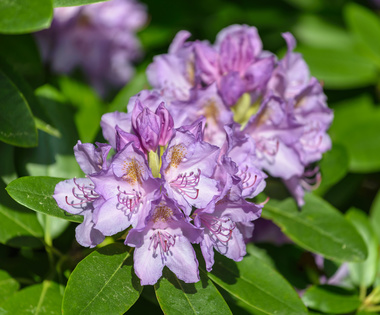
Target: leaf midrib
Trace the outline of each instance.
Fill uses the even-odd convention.
[[[332,240],[340,246],[338,247],[342,247],[342,245],[346,245],[346,243],[341,240],[342,239],[337,238],[321,229],[317,229],[314,225],[305,220],[306,221],[300,220],[302,219],[297,216],[295,216],[290,214],[285,211],[278,210],[277,208],[269,206],[266,206],[266,209],[279,215],[285,217],[285,218],[294,220],[295,222],[301,225],[304,225],[309,228],[313,230],[319,234],[323,235],[323,236]],[[347,247],[346,247],[356,254],[357,257],[361,257],[360,252],[354,249]],[[314,250],[313,248],[301,241],[300,241],[297,236],[297,241],[306,246],[304,247],[310,248],[308,249]],[[290,234],[294,236],[292,232],[288,230]],[[343,249],[341,250],[343,251],[348,252]],[[272,220],[276,221],[276,218]]]
[[[133,249],[132,247],[127,253],[126,251],[126,255],[122,262],[121,262],[112,274],[107,281],[93,298],[87,304],[80,312],[79,314],[83,314],[83,313],[93,302],[101,293],[107,286],[108,284],[119,270],[129,256]]]
[[[277,297],[271,294],[271,293],[264,290],[246,278],[233,272],[234,271],[230,269],[225,266],[226,265],[219,264],[219,266],[220,266],[228,271],[232,274],[255,287],[256,288],[260,291],[263,292],[269,296],[273,297],[276,301],[277,300],[280,304],[285,305],[289,308],[297,312],[300,310],[295,309],[287,304],[278,299]],[[266,313],[268,312],[266,311],[261,309],[255,305],[252,304],[248,301],[244,300],[240,297],[234,294],[235,293],[229,290],[225,287],[225,289],[235,296],[240,300],[241,300],[255,308]],[[216,277],[215,275],[212,276]]]

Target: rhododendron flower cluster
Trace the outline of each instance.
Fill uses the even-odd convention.
[[[294,53],[295,41],[290,33],[283,34],[289,50],[281,61],[271,53],[263,50],[256,28],[243,25],[233,25],[219,32],[215,45],[203,41],[187,42],[190,34],[184,31],[178,32],[167,54],[156,56],[146,71],[153,90],[144,90],[131,98],[127,106],[128,113],[117,112],[105,114],[101,122],[104,137],[109,144],[100,143],[92,144],[79,142],[74,148],[75,156],[86,177],[63,181],[56,186],[54,197],[60,207],[70,213],[84,215],[84,221],[76,228],[76,238],[81,245],[93,247],[101,243],[105,237],[124,231],[126,245],[134,247],[134,268],[143,285],[157,283],[165,265],[186,283],[199,281],[198,262],[192,244],[199,244],[208,272],[213,268],[215,251],[238,262],[246,255],[245,242],[251,238],[254,226],[252,222],[260,216],[263,205],[251,201],[265,189],[267,174],[283,179],[301,206],[304,191],[320,180],[316,163],[332,144],[326,132],[332,120],[332,113],[326,104],[326,98],[318,81],[310,77],[308,69],[300,54]]]
[[[55,9],[53,22],[49,29],[36,33],[37,41],[44,61],[50,66],[52,71],[59,74],[68,74],[77,68],[81,69],[88,80],[100,94],[105,94],[110,87],[120,88],[131,79],[134,73],[133,62],[137,61],[142,55],[141,45],[135,33],[147,23],[147,15],[145,6],[137,1],[133,0],[112,0],[106,2],[74,7],[63,7]]]

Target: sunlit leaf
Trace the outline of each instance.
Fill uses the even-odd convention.
[[[361,301],[358,296],[351,292],[341,288],[328,285],[322,285],[318,286],[313,286],[307,289],[305,293],[303,294],[302,299],[307,306],[313,309],[323,312],[331,314],[346,314],[356,310],[360,305]]]
[[[10,196],[19,203],[33,210],[73,222],[83,222],[83,216],[73,215],[59,208],[53,197],[54,190],[57,183],[65,179],[52,177],[38,176],[30,176],[28,177],[21,177],[11,182],[6,189]]]
[[[260,259],[254,256],[247,256],[240,262],[235,262],[223,256],[217,254],[215,263],[212,272],[208,274],[213,281],[237,299],[258,311],[267,314],[307,314],[306,308],[290,284],[284,278],[268,265]]]
[[[374,230],[377,236],[379,243],[380,241],[380,190],[379,190],[371,206],[370,215],[370,219]]]
[[[346,218],[354,225],[362,237],[366,244],[368,252],[368,257],[364,262],[354,263],[349,263],[350,277],[354,284],[358,286],[364,287],[368,288],[374,283],[379,263],[379,258],[378,249],[379,243],[375,233],[367,216],[363,211],[353,208],[351,208],[346,214]]]
[[[334,106],[335,116],[333,124],[330,131],[333,140],[345,146],[348,152],[349,160],[349,169],[353,172],[371,172],[380,170],[380,159],[378,158],[380,154],[380,133],[378,132],[380,123],[380,109],[375,106],[371,98],[367,95],[363,95],[340,103]]]
[[[29,286],[18,292],[8,299],[4,304],[0,305],[0,314],[53,314],[61,314],[61,304],[62,298],[60,286],[56,283],[51,281],[44,281],[43,283]]]
[[[376,83],[378,78],[377,67],[372,61],[350,50],[338,50],[323,48],[319,48],[303,46],[300,45],[296,50],[302,53],[310,69],[311,74],[318,79],[323,81],[326,88],[337,89],[347,89],[357,87],[365,86]]]
[[[60,7],[75,6],[84,5],[93,3],[104,2],[109,0],[53,0],[53,6],[56,7]]]
[[[50,25],[52,19],[53,13],[52,3],[51,0],[19,0],[15,1],[0,1],[0,33],[13,34],[27,33],[37,31],[46,28]]]
[[[156,295],[159,303],[162,309],[165,314],[197,314],[201,313],[214,314],[232,314],[228,306],[221,295],[213,284],[204,273],[200,273],[201,281],[193,284],[185,283],[177,278],[174,273],[165,268],[163,274],[163,276],[155,286]]]
[[[119,243],[114,243],[96,250],[80,262],[70,276],[65,292],[62,306],[64,314],[123,314],[134,304],[141,294],[142,288],[137,277],[132,270],[133,261],[131,254],[131,249],[124,245]]]
[[[348,3],[344,8],[344,14],[346,22],[358,41],[359,47],[367,52],[368,57],[372,58],[379,66],[380,64],[380,21],[379,16],[369,9],[357,4],[353,3]]]
[[[282,202],[270,203],[264,206],[263,213],[263,217],[273,220],[277,225],[281,227],[282,231],[298,245],[308,250],[319,254],[327,258],[340,261],[363,261],[367,256],[367,249],[363,240],[351,223],[346,220],[342,214],[325,201],[311,194],[306,194],[305,199],[305,204],[300,211],[292,197]]]

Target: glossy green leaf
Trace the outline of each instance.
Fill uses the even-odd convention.
[[[14,71],[21,75],[33,88],[35,88],[42,84],[44,77],[44,71],[39,52],[34,36],[32,34],[14,35],[6,35],[0,34],[0,56],[13,66]]]
[[[357,4],[353,3],[348,3],[344,9],[344,14],[346,22],[352,32],[355,36],[361,48],[367,52],[367,55],[375,61],[380,66],[380,20],[379,16],[369,9]]]
[[[219,292],[214,285],[208,278],[205,273],[200,273],[201,281],[193,284],[185,283],[177,278],[175,274],[165,268],[163,272],[163,277],[154,286],[156,293],[157,299],[162,309],[165,314],[198,314],[202,313],[213,314],[232,314],[227,304]]]
[[[19,283],[9,275],[6,271],[2,270],[0,270],[0,305],[2,304],[19,289]]]
[[[216,253],[216,257],[212,272],[208,274],[209,278],[237,299],[251,307],[259,312],[267,314],[307,314],[306,308],[290,284],[279,274],[262,260],[254,256],[247,256],[240,262],[235,262],[227,258]]]
[[[349,167],[351,172],[371,172],[380,170],[380,159],[378,158],[380,154],[380,133],[378,132],[380,123],[380,109],[375,106],[371,98],[367,94],[356,98],[334,105],[335,115],[333,124],[330,131],[333,141],[344,145],[348,151],[349,159]]]
[[[4,189],[5,187],[4,183],[0,180],[0,243],[6,244],[11,246],[20,247],[24,246],[37,247],[41,246],[42,242],[38,239],[43,237],[43,231],[36,217],[35,213],[23,207],[12,200]]]
[[[53,15],[52,0],[20,0],[14,1],[8,0],[0,1],[0,33],[12,34],[16,34],[34,32],[49,27]]]
[[[374,230],[377,236],[379,243],[380,241],[380,190],[379,190],[371,206],[370,213],[370,219]]]
[[[84,5],[93,3],[104,2],[109,0],[53,0],[53,6],[56,7],[60,7],[75,6]]]
[[[39,132],[39,146],[35,148],[20,150],[16,158],[18,172],[20,176],[45,176],[70,178],[77,177],[85,177],[77,162],[74,155],[73,148],[79,139],[73,119],[74,110],[64,102],[64,97],[54,88],[47,84],[36,91],[41,105],[46,114],[61,134],[60,138],[47,134],[43,132]]]
[[[313,286],[307,289],[305,293],[303,294],[302,299],[306,306],[319,311],[331,314],[346,314],[351,312],[357,309],[361,305],[361,301],[358,296],[353,293],[342,288],[332,286],[328,285],[321,285],[319,286]]]
[[[10,65],[7,61],[0,58],[0,67],[2,71],[13,83],[17,88],[23,96],[26,102],[29,106],[34,116],[42,122],[46,122],[54,127],[45,110],[39,101],[35,94],[35,92],[21,74],[22,72],[19,73],[20,70],[15,61],[11,59],[12,63]],[[33,82],[37,83],[35,76],[33,76]],[[24,50],[28,50],[25,47]]]
[[[53,195],[56,184],[63,180],[62,178],[57,178],[41,176],[29,176],[16,179],[9,184],[6,189],[10,196],[19,203],[33,210],[69,221],[81,223],[83,220],[83,216],[73,215],[59,208],[53,197]]]
[[[57,315],[61,314],[61,304],[62,300],[61,289],[57,283],[49,281],[44,281],[43,283],[29,286],[15,294],[4,303],[5,304],[0,305],[0,314],[39,314],[43,315],[44,314]]]
[[[305,194],[305,204],[300,211],[294,200],[289,198],[282,202],[271,203],[271,200],[263,209],[263,217],[273,220],[281,228],[284,233],[298,245],[305,249],[319,254],[327,258],[340,261],[359,261],[364,260],[367,256],[367,249],[363,240],[351,223],[347,221],[341,213],[325,201],[311,194]]]
[[[366,58],[350,50],[338,50],[318,48],[314,48],[303,46],[298,46],[297,51],[301,52],[309,67],[311,74],[318,79],[323,81],[326,88],[335,89],[345,89],[354,88],[376,83],[378,77],[376,65]]]
[[[142,288],[139,283],[139,280],[133,271],[133,261],[130,248],[120,243],[114,243],[96,250],[80,262],[70,276],[65,292],[62,306],[64,314],[70,315],[71,314],[122,314],[128,310],[137,300],[141,294]]]
[[[379,243],[375,233],[369,220],[367,216],[363,211],[353,208],[351,208],[346,214],[346,218],[353,224],[359,233],[362,237],[366,244],[368,252],[368,257],[364,262],[354,263],[349,263],[350,277],[354,284],[358,286],[368,288],[374,283],[376,275],[378,269],[379,261],[378,249]]]
[[[332,23],[329,23],[322,15],[302,14],[298,22],[294,28],[294,33],[301,43],[318,48],[352,49],[354,42],[352,37],[349,32],[343,29]]]
[[[331,186],[335,184],[340,180],[346,175],[348,171],[349,161],[348,153],[346,149],[343,145],[337,144],[333,144],[332,149],[323,154],[322,160],[319,162],[322,178],[320,186],[314,192],[318,194],[322,194],[328,190]]]
[[[71,79],[67,77],[62,77],[60,81],[60,86],[61,92],[66,99],[75,109],[74,119],[79,135],[79,139],[84,143],[93,141],[100,128],[100,120],[104,109],[104,105],[96,94],[94,90],[87,85]]]
[[[31,147],[37,145],[37,131],[30,108],[24,96],[9,77],[0,68],[0,109],[1,113],[0,118],[0,140],[12,145],[24,147]]]

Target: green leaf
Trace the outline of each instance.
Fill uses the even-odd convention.
[[[339,50],[320,48],[313,48],[305,46],[297,46],[297,51],[301,52],[309,67],[312,75],[323,81],[326,88],[335,89],[347,89],[365,86],[376,83],[378,78],[377,69],[376,65],[369,60],[356,53],[351,50]]]
[[[34,91],[31,87],[17,71],[17,63],[15,68],[13,62],[11,66],[7,61],[0,58],[0,68],[13,83],[17,88],[23,96],[25,100],[28,104],[35,117],[42,121],[47,123],[52,124],[52,122],[47,115],[45,109],[40,103],[36,96]],[[33,75],[33,82],[36,83],[36,79]],[[14,61],[11,59],[12,62]]]
[[[344,177],[348,171],[349,157],[346,149],[343,145],[337,144],[333,144],[332,149],[324,154],[322,159],[319,163],[322,177],[321,183],[317,190],[313,193],[322,194]]]
[[[70,276],[65,292],[62,306],[64,314],[121,314],[125,312],[136,302],[140,295],[142,290],[137,277],[133,272],[133,261],[131,253],[132,249],[120,243],[114,243],[96,250],[80,262]]]
[[[42,242],[38,239],[43,237],[43,231],[36,217],[36,214],[21,206],[11,199],[6,192],[4,183],[0,180],[0,243],[6,244],[10,246],[20,247],[24,246],[37,247],[42,246]]]
[[[371,206],[370,213],[370,218],[373,228],[373,229],[377,235],[378,240],[380,243],[380,190],[379,190]]]
[[[307,289],[302,298],[302,299],[306,306],[319,311],[332,314],[344,314],[349,313],[357,309],[361,305],[361,301],[358,296],[353,293],[342,288],[332,286],[328,285],[322,285],[318,286],[313,286]]]
[[[43,121],[36,117],[34,117],[34,119],[37,129],[38,129],[48,134],[58,138],[61,138],[61,133],[57,129],[53,127],[49,124]]]
[[[75,6],[84,5],[93,3],[104,2],[109,0],[53,0],[53,6],[56,7],[60,7]]]
[[[351,35],[345,30],[326,20],[320,15],[302,14],[298,22],[294,28],[294,32],[297,38],[304,44],[318,48],[353,49],[354,41]]]
[[[305,194],[305,204],[300,211],[294,200],[289,198],[282,202],[269,202],[263,209],[263,217],[273,220],[281,228],[284,233],[298,245],[305,249],[319,254],[327,258],[340,261],[363,261],[367,256],[367,250],[364,242],[361,237],[351,223],[347,221],[341,213],[325,201],[311,194]]]
[[[6,189],[10,196],[19,203],[35,211],[70,221],[80,223],[84,220],[82,216],[70,214],[59,208],[53,197],[55,187],[59,182],[65,180],[62,178],[57,178],[41,176],[28,176],[16,179],[9,184]]]
[[[39,131],[39,146],[35,148],[20,150],[17,156],[17,168],[20,176],[46,176],[72,178],[75,177],[83,177],[84,175],[79,166],[73,153],[73,148],[79,139],[73,119],[74,110],[63,102],[64,97],[55,89],[50,86],[46,85],[35,91],[38,95],[41,106],[45,111],[49,118],[57,128],[62,137],[58,138]]]
[[[379,263],[378,259],[379,257],[378,253],[378,249],[379,243],[375,233],[367,216],[363,211],[353,208],[351,208],[346,214],[346,218],[354,225],[358,232],[362,237],[366,244],[368,252],[368,257],[364,262],[356,263],[349,263],[350,277],[354,284],[358,286],[368,288],[374,283],[378,268]]]
[[[154,285],[158,301],[162,309],[165,314],[198,314],[202,313],[209,314],[232,314],[227,304],[217,289],[204,273],[200,274],[201,281],[194,283],[185,283],[177,278],[175,274],[165,268],[163,272],[163,276],[158,283]]]
[[[62,77],[60,80],[60,88],[63,95],[71,105],[72,105],[76,108],[74,118],[80,138],[82,142],[92,142],[100,129],[100,121],[104,109],[104,105],[96,94],[94,90],[87,85],[73,80],[67,77]]]
[[[121,111],[125,112],[130,98],[145,88],[148,84],[145,72],[145,67],[144,70],[137,73],[133,78],[116,96],[110,105],[108,109],[109,112],[117,111]]]
[[[284,278],[268,265],[260,259],[254,256],[247,256],[240,262],[235,262],[217,253],[212,272],[208,274],[209,278],[241,302],[258,311],[267,314],[307,314],[306,308],[290,284]]]
[[[49,281],[44,281],[43,283],[29,286],[15,294],[0,306],[0,314],[46,314],[57,315],[61,314],[61,300],[62,302],[61,288],[57,283]]]
[[[33,35],[29,34],[25,34],[21,35],[0,35],[0,56],[13,66],[14,70],[24,78],[34,89],[43,83],[44,77],[44,72],[43,65],[41,61],[40,54]]]
[[[2,304],[19,289],[19,283],[9,275],[6,271],[2,270],[0,270],[0,305]]]
[[[0,69],[0,109],[1,113],[0,118],[0,140],[12,145],[24,147],[31,147],[37,145],[37,132],[31,111],[27,102],[20,90],[16,87],[13,81]]]
[[[63,233],[70,223],[69,221],[65,220],[38,212],[37,213],[37,218],[39,222],[44,230],[44,234],[49,236],[49,238],[54,239],[61,235]]]
[[[335,114],[335,118],[332,126],[330,132],[333,141],[343,144],[347,149],[349,157],[349,167],[351,172],[372,172],[380,170],[380,159],[378,158],[380,154],[380,133],[377,131],[380,124],[380,109],[375,106],[371,98],[365,94],[356,98],[334,105]]]
[[[12,180],[16,179],[17,177],[14,160],[14,151],[15,147],[6,144],[2,142],[0,142],[0,153],[1,151],[0,160],[0,165],[2,165],[2,168],[0,170],[0,177],[5,184],[9,184]]]
[[[6,0],[0,2],[0,33],[11,34],[16,34],[34,32],[49,27],[53,16],[52,0],[18,0],[16,1]]]
[[[380,66],[380,20],[379,16],[370,10],[364,7],[354,3],[348,3],[344,8],[344,14],[346,22],[352,32],[355,36],[360,46],[368,55],[371,58]]]

